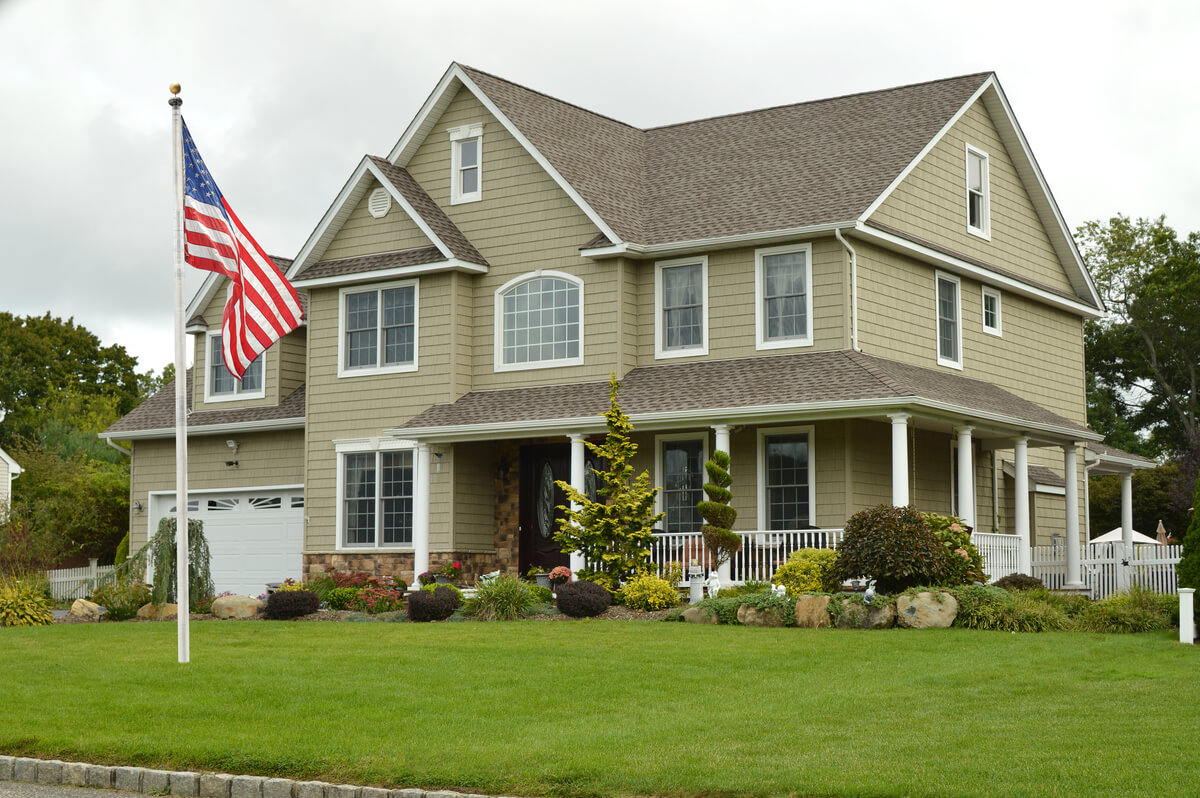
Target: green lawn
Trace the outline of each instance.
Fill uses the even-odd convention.
[[[1181,646],[1173,633],[1115,636],[1080,634],[1017,635],[963,630],[855,632],[588,621],[573,623],[193,623],[191,664],[176,663],[175,623],[112,624],[0,629],[0,752],[106,763],[314,778],[333,782],[444,788],[512,795],[1111,796],[1195,796],[1200,762],[1195,736],[1200,693],[1200,647]]]

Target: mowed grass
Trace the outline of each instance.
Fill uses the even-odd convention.
[[[702,795],[707,796],[1182,796],[1200,793],[1196,708],[1200,703],[1200,647],[1180,645],[1173,635],[1005,634],[963,630],[854,632],[587,621],[570,623],[194,623],[191,664],[177,664],[174,623],[110,624],[0,629],[0,752],[103,763],[280,776],[345,783],[536,796]]]

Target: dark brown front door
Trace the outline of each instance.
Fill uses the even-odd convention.
[[[567,504],[567,498],[554,482],[559,481],[570,481],[570,448],[568,444],[548,444],[521,447],[520,488],[520,544],[519,561],[522,575],[532,566],[538,566],[548,571],[556,565],[569,565],[569,555],[561,551],[560,546],[553,538],[564,512],[556,508]]]

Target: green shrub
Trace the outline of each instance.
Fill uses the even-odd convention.
[[[456,608],[462,604],[464,599],[462,591],[456,586],[452,585],[441,585],[434,583],[421,586],[421,591],[431,592],[435,592],[439,589],[444,589],[453,593],[457,597],[454,606]]]
[[[129,543],[130,535],[127,531],[117,547],[114,558],[114,565],[120,565],[128,559],[129,551]]]
[[[1013,626],[1011,631],[1022,632],[1035,632],[1058,631],[1073,629],[1076,625],[1064,612],[1052,603],[1028,593],[1019,593],[1014,595],[1015,607],[1013,611]]]
[[[1178,613],[1177,598],[1158,594],[1135,585],[1127,591],[1116,593],[1091,605],[1090,611],[1081,618],[1080,626],[1087,631],[1125,633],[1132,633],[1170,629]]]
[[[967,585],[977,582],[986,582],[987,577],[983,570],[983,557],[971,541],[969,528],[962,519],[952,516],[946,516],[935,513],[922,513],[922,517],[930,529],[941,542],[950,574],[948,584],[962,584]]]
[[[536,602],[532,586],[518,578],[508,574],[501,574],[493,579],[479,582],[476,586],[474,595],[464,602],[465,615],[481,621],[504,620],[515,620],[527,614]],[[541,587],[548,595],[550,590]]]
[[[534,604],[553,604],[554,600],[554,595],[550,588],[540,586],[533,584],[526,583],[529,592]]]
[[[649,573],[643,573],[628,580],[620,591],[620,602],[632,609],[646,611],[666,609],[679,605],[679,594],[671,582]]]
[[[556,592],[557,609],[564,614],[574,617],[590,617],[600,614],[612,604],[612,596],[608,589],[601,585],[591,581],[576,581],[559,586]]]
[[[1040,579],[1024,574],[1014,573],[997,580],[992,585],[1011,591],[1020,590],[1029,590],[1044,589],[1044,586]]]
[[[706,598],[694,606],[709,616],[715,615],[721,624],[737,625],[737,610],[741,605],[743,596],[727,597],[719,596]]]
[[[272,620],[286,620],[310,614],[317,611],[320,603],[316,594],[305,590],[298,591],[275,591],[268,596],[265,611],[266,618]]]
[[[404,606],[404,594],[400,591],[384,587],[367,587],[359,591],[357,596],[350,606],[357,611],[373,615],[401,610]]]
[[[90,600],[106,609],[104,620],[121,621],[135,617],[139,609],[151,601],[151,590],[147,585],[137,580],[127,580],[123,582],[106,582],[98,586],[91,595]]]
[[[1192,515],[1182,540],[1181,560],[1176,566],[1176,570],[1179,587],[1189,587],[1195,589],[1200,589],[1200,477],[1198,477],[1195,484],[1193,501],[1191,506],[1198,509]]]
[[[748,580],[742,584],[723,588],[718,593],[718,598],[729,598],[763,592],[771,589],[771,583],[765,581],[753,580]]]
[[[51,624],[53,619],[50,602],[40,589],[20,579],[0,580],[0,626],[35,626]]]
[[[794,551],[772,576],[771,582],[776,585],[782,585],[793,599],[807,592],[835,592],[839,582],[833,575],[833,568],[838,556],[837,552],[831,549],[808,548]]]
[[[951,577],[941,543],[915,508],[880,505],[858,512],[847,521],[842,540],[838,547],[838,557],[830,573],[838,582],[863,577],[874,580],[878,591],[895,594],[917,585],[944,585]]]
[[[362,592],[360,588],[352,587],[334,587],[326,591],[324,600],[329,609],[339,611],[349,610]],[[316,593],[316,591],[310,591]]]
[[[722,595],[707,598],[695,605],[708,615],[715,615],[721,624],[738,625],[737,615],[739,607],[747,605],[763,610],[774,609],[780,612],[786,625],[793,625],[795,621],[795,600],[787,596],[778,596],[768,589],[753,593],[745,593],[733,596]]]
[[[304,583],[304,588],[316,594],[322,603],[327,603],[329,592],[337,586],[333,577],[327,574],[324,574],[319,576],[311,577]]]
[[[999,631],[1013,631],[1013,613],[1017,604],[1013,594],[1001,588],[990,586],[966,585],[949,590],[958,602],[958,612],[953,625],[966,628]]]
[[[278,592],[283,591],[281,592],[308,590],[306,585],[291,578],[287,578],[274,589]],[[308,592],[316,592],[311,590]]]

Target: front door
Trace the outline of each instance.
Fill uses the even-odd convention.
[[[548,444],[521,447],[520,482],[520,543],[519,562],[522,575],[531,567],[537,566],[547,571],[558,565],[569,565],[569,554],[563,553],[554,536],[558,528],[558,521],[564,514],[558,507],[568,504],[566,494],[554,483],[559,480],[570,482],[570,444]]]

